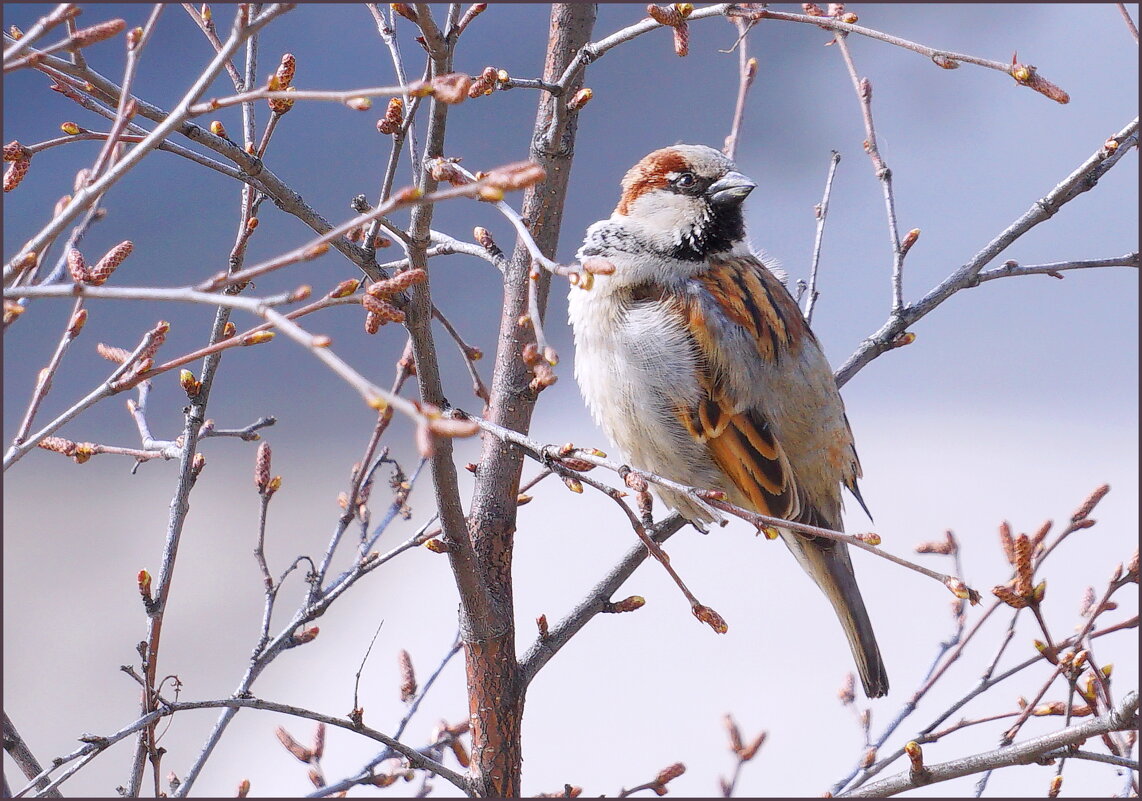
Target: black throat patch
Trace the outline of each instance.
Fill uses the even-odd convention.
[[[704,225],[696,226],[683,236],[682,241],[667,254],[674,258],[685,261],[702,261],[714,254],[728,251],[737,243],[745,239],[745,230],[743,213],[740,205],[734,204],[721,207],[711,206],[711,215]]]

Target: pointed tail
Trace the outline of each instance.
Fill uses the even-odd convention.
[[[810,539],[782,529],[783,538],[801,565],[822,589],[836,611],[849,643],[866,695],[871,698],[883,696],[888,693],[889,685],[886,671],[863,599],[856,581],[847,546],[843,543],[822,539]]]

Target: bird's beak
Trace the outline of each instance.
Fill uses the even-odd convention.
[[[731,171],[709,186],[707,193],[712,204],[719,205],[739,205],[757,185],[740,173],[735,171]]]

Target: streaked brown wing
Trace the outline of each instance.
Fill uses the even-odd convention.
[[[703,306],[693,297],[685,303],[688,327],[698,352],[699,381],[705,392],[695,409],[678,409],[678,414],[692,436],[706,443],[714,460],[757,512],[790,519],[816,515],[813,508],[807,508],[786,454],[761,409],[742,400],[726,397],[718,370],[734,369],[712,355],[716,346],[712,332],[715,328],[702,318]],[[761,359],[777,364],[784,354],[797,355],[804,344],[816,342],[793,299],[776,278],[755,259],[746,257],[719,260],[697,279],[726,316],[750,335]]]
[[[714,460],[739,489],[747,496],[753,509],[758,512],[786,519],[796,519],[800,510],[795,478],[783,451],[769,431],[767,426],[755,412],[734,414],[720,433],[708,439],[708,445]]]
[[[785,453],[761,411],[733,401],[721,390],[722,382],[714,367],[720,360],[713,358],[712,328],[703,318],[702,306],[692,298],[686,308],[688,327],[699,354],[699,382],[704,390],[704,397],[695,408],[678,410],[679,417],[692,436],[706,443],[713,459],[755,510],[761,513],[788,519],[796,518],[800,510],[796,480]],[[716,263],[699,279],[727,316],[751,334],[761,358],[773,361],[805,327],[798,311],[794,305],[795,320],[787,321],[788,310],[781,309],[764,279],[771,278],[754,260],[736,259]]]
[[[756,411],[736,412],[724,396],[720,396],[712,384],[707,382],[708,374],[702,374],[707,396],[695,409],[676,409],[679,418],[693,437],[706,444],[713,459],[732,482],[749,500],[751,507],[759,513],[790,519],[798,513],[799,507],[795,481],[786,456],[764,420]]]
[[[795,302],[780,282],[755,259],[738,257],[715,261],[699,279],[711,296],[727,316],[748,332],[752,337],[762,358],[768,361],[776,361],[783,351],[798,351],[804,338],[814,338]]]

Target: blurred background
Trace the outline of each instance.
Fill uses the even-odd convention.
[[[960,293],[914,327],[917,342],[876,359],[843,388],[875,526],[851,503],[846,528],[880,533],[888,550],[908,558],[916,544],[954,531],[962,546],[966,581],[986,594],[1010,575],[995,532],[1001,520],[1028,534],[1049,518],[1063,524],[1092,489],[1110,483],[1094,527],[1071,537],[1045,565],[1047,622],[1057,638],[1072,634],[1085,586],[1101,591],[1113,567],[1133,552],[1138,529],[1138,272],[1115,268],[998,280]],[[734,765],[721,719],[732,712],[748,737],[765,729],[769,739],[738,781],[739,795],[821,795],[861,757],[864,738],[836,695],[852,661],[831,609],[786,551],[737,521],[706,536],[684,529],[666,547],[691,589],[730,622],[724,637],[699,624],[658,565],[644,565],[616,596],[644,595],[642,611],[596,619],[544,669],[529,691],[524,726],[524,794],[558,791],[568,782],[596,795],[636,786],[677,760],[689,769],[669,786],[678,795],[713,795]],[[905,300],[915,301],[978,251],[1137,115],[1137,47],[1113,4],[853,5],[861,24],[941,49],[1033,64],[1072,97],[1061,106],[996,72],[967,65],[945,72],[914,52],[850,36],[856,68],[871,81],[880,152],[893,171],[900,228],[923,230],[906,263]],[[177,465],[102,455],[83,465],[37,449],[4,474],[4,707],[41,761],[72,751],[82,733],[110,734],[136,718],[139,690],[118,666],[134,663],[147,627],[134,576],[144,567],[157,575]],[[760,63],[738,151],[739,168],[760,184],[745,206],[753,244],[805,279],[831,149],[842,153],[824,237],[814,329],[836,367],[888,318],[891,260],[882,196],[866,154],[859,106],[839,53],[820,28],[767,20],[749,34],[749,51]],[[584,109],[557,259],[570,262],[588,224],[611,213],[623,172],[651,149],[678,142],[724,143],[738,86],[734,25],[715,18],[691,24],[690,56],[678,59],[663,29],[616,48],[586,70],[595,99]],[[275,575],[301,554],[322,553],[375,418],[356,393],[300,348],[283,339],[226,353],[208,410],[221,429],[276,415],[278,424],[262,432],[284,483],[270,507],[266,554]],[[178,674],[186,700],[225,697],[237,686],[259,629],[263,590],[252,553],[260,504],[252,479],[255,445],[228,438],[204,442],[207,465],[194,491],[164,630],[159,675]],[[366,724],[390,732],[402,714],[396,652],[407,648],[423,682],[455,638],[457,599],[447,559],[418,548],[364,579],[320,620],[318,639],[279,658],[253,687],[258,696],[343,716],[352,709],[354,676],[376,627],[384,622],[360,683]],[[172,154],[154,152],[106,195],[106,214],[79,246],[91,261],[125,238],[136,244],[112,285],[182,287],[224,269],[237,226],[240,186]],[[520,513],[514,567],[520,653],[532,642],[539,613],[555,624],[636,540],[611,500],[545,481]],[[330,221],[346,220],[354,194],[376,199],[391,140],[375,131],[384,102],[369,112],[300,101],[278,126],[265,162]],[[935,582],[860,552],[853,557],[891,675],[892,694],[871,704],[874,735],[911,696],[953,625],[950,595]],[[396,83],[390,58],[364,5],[300,5],[261,33],[259,76],[270,74],[285,51],[296,55],[298,88],[345,89]],[[173,324],[160,356],[171,358],[205,344],[213,311],[205,306],[93,300],[86,329],[70,351],[37,419],[38,429],[109,374],[96,342],[131,348],[160,318]],[[1136,155],[999,257],[1026,264],[1118,256],[1138,248]],[[303,767],[273,737],[278,724],[308,742],[311,723],[242,711],[193,790],[196,795],[231,795],[244,777],[258,796],[310,793]],[[534,91],[515,88],[453,107],[446,150],[473,171],[527,158],[537,98]],[[550,6],[491,4],[460,38],[455,69],[475,74],[490,64],[520,78],[541,76]],[[9,443],[70,313],[70,301],[36,300],[4,337],[4,432]],[[501,278],[485,261],[454,255],[432,260],[433,298],[469,342],[494,354]],[[4,198],[5,258],[42,227],[100,143],[83,141],[37,154],[24,184]],[[169,110],[214,54],[181,7],[167,6],[141,61],[135,93]],[[564,280],[555,279],[545,330],[562,357],[558,383],[542,395],[530,433],[540,441],[610,448],[587,414],[574,383]],[[65,120],[101,131],[109,124],[50,91],[45,76],[24,69],[4,79],[4,142],[53,139]],[[336,352],[377,384],[389,386],[406,338],[398,325],[367,337],[359,310],[343,308],[304,319],[307,330],[332,336]],[[899,733],[909,738],[972,687],[993,657],[1010,616],[1001,610]],[[437,721],[466,719],[462,659],[450,662],[403,739],[419,747]],[[74,440],[137,447],[138,435],[120,397],[96,406],[58,432]],[[307,284],[319,295],[357,271],[336,253],[256,280],[256,296]],[[491,206],[463,200],[438,205],[433,228],[465,240],[482,225],[509,251],[513,231]],[[66,794],[107,796],[128,779],[133,739],[100,756],[62,788]],[[182,712],[165,733],[163,770],[185,775],[217,712]],[[264,203],[247,264],[307,243],[313,232]],[[1050,675],[1038,665],[976,700],[950,721],[1011,711]],[[176,437],[186,399],[173,372],[154,381],[148,418],[156,438]],[[323,765],[330,781],[355,773],[377,748],[345,731],[330,731]],[[1101,662],[1114,662],[1116,698],[1138,685],[1134,630],[1097,641]],[[1112,795],[1127,781],[1110,766],[1068,762],[1064,795]],[[973,726],[925,750],[931,763],[994,747],[1006,724]],[[988,794],[1043,795],[1055,769],[1034,765],[996,773]],[[480,411],[455,347],[436,329],[450,402]],[[411,496],[412,517],[383,534],[380,550],[401,543],[435,512],[427,478]],[[642,4],[600,5],[593,41],[643,18]],[[84,51],[92,67],[118,83],[124,64],[122,36]],[[148,5],[85,5],[82,26],[116,17],[143,25]],[[384,440],[408,471],[418,462],[410,426],[399,415]],[[1025,614],[1000,669],[1028,658],[1037,632]],[[49,6],[4,4],[4,26],[30,27]],[[397,20],[408,73],[419,74],[423,57],[409,24]],[[275,629],[293,612],[303,581],[294,575],[281,594]],[[968,794],[972,779],[920,789],[916,795]],[[232,108],[198,120],[240,131],[240,111]],[[1021,737],[1056,729],[1060,718],[1033,718]],[[458,464],[477,458],[478,441],[457,441]],[[946,557],[917,556],[937,571],[953,570]],[[232,10],[218,5],[214,16],[224,37]],[[1137,614],[1126,598],[1107,623]],[[374,520],[384,504],[382,481],[373,493]],[[14,789],[24,784],[11,761],[4,764]],[[224,73],[210,95],[233,93]],[[239,331],[256,322],[237,311]],[[406,158],[397,185],[411,179]]]

